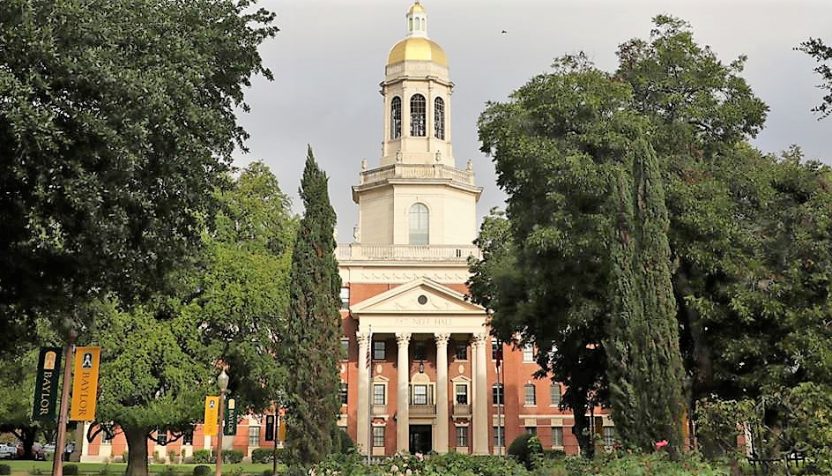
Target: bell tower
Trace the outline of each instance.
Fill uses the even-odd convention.
[[[406,13],[406,36],[391,48],[386,64],[384,81],[380,84],[383,101],[383,125],[382,154],[379,167],[368,170],[366,162],[362,166],[359,185],[353,187],[353,199],[359,206],[359,223],[355,241],[362,244],[427,246],[470,245],[476,236],[476,205],[482,189],[474,185],[474,178],[470,163],[463,169],[456,168],[451,141],[451,96],[454,85],[450,80],[447,56],[441,47],[428,37],[427,13],[420,1],[416,1]]]

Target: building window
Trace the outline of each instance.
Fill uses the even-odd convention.
[[[468,426],[457,426],[456,429],[456,447],[468,447]]]
[[[420,94],[415,94],[411,97],[410,104],[410,124],[411,136],[418,137],[424,137],[426,134],[426,101],[424,96]]]
[[[349,346],[349,338],[345,337],[344,337],[340,339],[341,356],[341,360],[347,360],[348,358]]]
[[[422,361],[427,359],[427,354],[426,347],[424,343],[417,343],[414,347],[414,361]]]
[[[491,342],[491,359],[493,360],[497,360],[499,353],[499,343],[497,339],[492,339]]]
[[[183,436],[183,445],[193,445],[193,437],[194,431],[195,430],[191,429],[185,432]]]
[[[381,426],[375,426],[371,429],[373,429],[373,447],[385,447],[385,427]]]
[[[562,393],[561,392],[561,384],[555,383],[551,385],[550,392],[551,390],[550,396],[551,400],[550,404],[553,406],[559,406],[561,402]]]
[[[398,139],[401,135],[401,126],[402,110],[401,99],[398,97],[394,97],[391,102],[391,139]]]
[[[373,405],[386,405],[386,389],[384,384],[373,384]]]
[[[429,245],[429,211],[426,205],[419,203],[415,203],[410,207],[409,216],[409,243],[412,245]]]
[[[443,140],[445,139],[445,125],[444,102],[443,98],[437,97],[434,103],[434,134],[436,138]]]
[[[102,444],[111,444],[112,442],[113,437],[113,433],[109,431],[105,430],[101,432],[101,440]]]
[[[250,426],[249,431],[248,446],[255,447],[259,446],[260,440],[260,426]]]
[[[523,348],[523,362],[527,363],[531,363],[535,362],[534,353],[534,348],[532,344],[526,344]]]
[[[563,447],[563,427],[552,427],[551,432],[552,430],[552,447]]]
[[[528,406],[532,406],[536,405],[536,387],[532,384],[526,384],[524,388],[525,394],[524,404]]]
[[[500,405],[504,404],[504,399],[503,384],[494,384],[492,387],[492,403],[495,405]]]
[[[504,431],[504,426],[493,426],[493,433],[494,437],[493,444],[494,447],[505,447],[506,445]]]
[[[373,341],[373,360],[386,360],[386,341]]]
[[[468,384],[455,384],[455,403],[463,405],[468,404]]]
[[[464,361],[468,359],[468,347],[467,343],[455,343],[455,360]]]
[[[346,382],[341,382],[340,385],[339,393],[340,401],[341,405],[347,405],[348,403],[348,383]]]
[[[614,427],[603,427],[603,437],[604,445],[608,447],[612,447],[615,442],[615,431]]]
[[[531,435],[536,436],[537,434],[537,428],[535,427],[527,426],[529,427],[525,427],[525,433]]]
[[[428,385],[412,385],[412,405],[428,405]]]
[[[340,295],[341,309],[349,309],[350,291],[350,287],[340,287]]]

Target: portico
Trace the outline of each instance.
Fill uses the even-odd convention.
[[[486,378],[485,313],[482,308],[466,301],[461,293],[426,278],[419,278],[360,303],[351,309],[351,314],[359,323],[356,335],[359,343],[359,356],[375,351],[370,366],[359,365],[358,381],[357,444],[362,447],[367,446],[372,420],[390,413],[372,410],[381,399],[382,389],[371,388],[369,383],[385,373],[392,366],[395,372],[395,406],[390,405],[387,398],[383,398],[387,409],[395,408],[392,418],[396,433],[396,451],[406,452],[412,450],[414,438],[411,426],[431,426],[431,450],[442,453],[449,451],[451,434],[449,428],[453,420],[463,420],[474,428],[471,452],[487,455],[488,395]],[[461,376],[465,390],[452,396],[449,390],[451,380]],[[386,354],[387,346],[395,343],[395,364]],[[453,346],[453,364],[449,363],[450,351],[449,346]],[[450,412],[451,408],[458,408],[460,412]]]

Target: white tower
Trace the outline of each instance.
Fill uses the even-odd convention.
[[[482,189],[475,186],[471,168],[456,169],[451,142],[451,96],[453,85],[449,78],[447,57],[439,45],[428,38],[426,10],[417,0],[406,13],[406,37],[394,45],[390,51],[385,69],[385,80],[380,84],[384,107],[383,145],[380,167],[361,171],[359,185],[353,187],[353,199],[359,206],[359,235],[361,244],[384,245],[410,245],[415,246],[470,245],[476,236],[476,205]]]

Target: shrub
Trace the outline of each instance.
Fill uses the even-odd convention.
[[[10,475],[11,473],[11,467],[8,465],[4,464],[0,464],[0,475]]]
[[[346,454],[351,452],[354,448],[354,443],[346,431],[343,428],[337,427],[333,431],[333,440],[334,446],[333,451],[339,453]]]
[[[267,463],[272,462],[272,449],[266,448],[257,448],[252,450],[251,459],[252,463]]]
[[[508,454],[514,458],[528,469],[532,469],[536,461],[543,457],[543,449],[537,436],[529,434],[521,434],[511,443],[508,449]]]
[[[224,463],[236,464],[241,462],[243,457],[243,452],[239,450],[235,450],[231,449],[232,450],[222,450],[222,459]]]
[[[292,465],[286,470],[285,476],[307,476],[308,474],[307,470],[304,466],[300,465]]]
[[[203,465],[199,465],[194,467],[193,472],[193,476],[210,476],[211,472],[211,468],[209,466]]]
[[[193,452],[193,462],[199,464],[210,463],[214,462],[213,460],[211,451],[206,449],[200,449],[202,450],[197,450]]]
[[[67,464],[63,466],[63,474],[66,475],[77,475],[79,474],[79,470],[77,465],[73,464]]]

